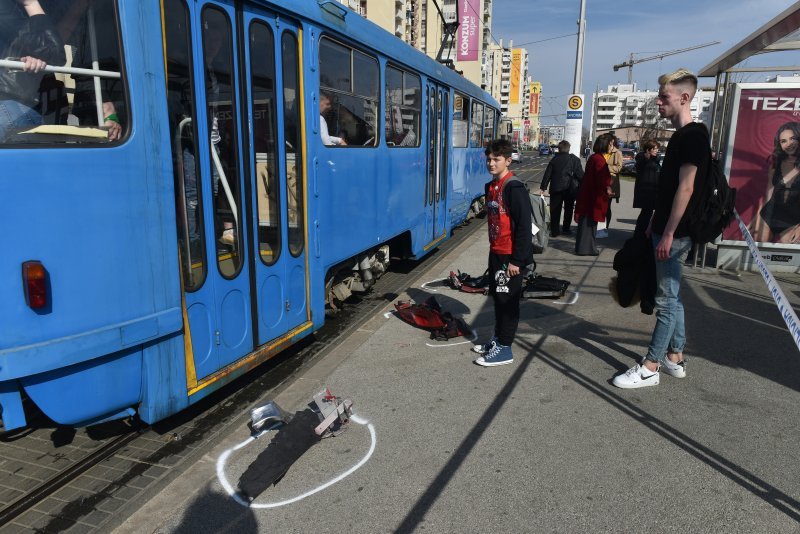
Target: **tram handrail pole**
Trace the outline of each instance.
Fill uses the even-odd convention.
[[[74,74],[116,79],[122,78],[119,72],[95,69],[47,65],[43,70],[44,72],[55,73]],[[22,61],[18,61],[5,59],[0,59],[0,67],[11,69],[22,70],[25,65]]]
[[[95,20],[93,8],[89,6],[88,13],[88,17],[89,35],[93,70],[99,70],[99,63],[98,59]],[[98,126],[103,126],[104,122],[103,102],[99,76],[94,76],[93,78],[97,111]]]

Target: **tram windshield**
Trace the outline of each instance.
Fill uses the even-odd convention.
[[[4,0],[0,5],[0,113],[0,146],[24,144],[58,144],[107,143],[120,140],[128,129],[130,119],[121,67],[122,61],[115,1],[111,0],[38,1]]]

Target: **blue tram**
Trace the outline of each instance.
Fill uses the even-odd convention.
[[[0,69],[34,78],[36,91],[6,90],[0,105],[12,100],[35,110],[35,121],[11,123],[0,132],[4,234],[0,273],[0,403],[5,430],[25,426],[24,396],[60,425],[86,425],[137,414],[148,424],[174,414],[322,326],[326,308],[369,286],[388,264],[390,248],[416,258],[434,249],[476,206],[487,178],[482,145],[495,136],[500,107],[486,92],[333,1],[79,0],[67,2],[39,0],[63,55],[38,73],[24,72],[19,36],[0,26],[0,47],[17,47],[18,58],[5,52]],[[21,27],[31,31],[33,16],[12,2]]]

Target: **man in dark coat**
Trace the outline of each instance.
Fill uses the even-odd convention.
[[[583,169],[579,158],[570,152],[570,143],[563,139],[558,145],[558,152],[551,160],[546,168],[540,188],[541,195],[549,188],[550,202],[551,224],[550,235],[555,238],[560,234],[559,223],[563,205],[563,223],[560,230],[570,235],[575,201],[580,182],[583,176]]]
[[[656,198],[658,187],[658,177],[660,170],[658,159],[659,144],[654,140],[648,140],[643,143],[643,151],[636,156],[636,179],[634,193],[633,207],[641,209],[635,228],[635,234],[644,235],[654,211],[656,204]]]

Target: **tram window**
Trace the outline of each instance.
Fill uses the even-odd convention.
[[[233,278],[242,266],[240,225],[243,215],[241,208],[237,151],[236,98],[234,83],[234,69],[231,26],[227,13],[217,8],[206,7],[202,12],[204,75],[206,110],[206,124],[209,143],[209,154],[211,185],[214,207],[214,229],[218,268],[223,277]]]
[[[178,240],[184,287],[188,292],[201,288],[207,273],[205,256],[202,192],[198,182],[198,154],[193,74],[191,36],[188,10],[183,0],[164,0],[164,28],[167,56],[167,105],[173,164],[173,173],[175,185]]]
[[[130,119],[124,82],[116,3],[112,0],[97,0],[93,2],[41,2],[46,8],[45,21],[52,29],[34,42],[30,34],[29,18],[21,2],[6,0],[7,7],[3,9],[3,23],[0,32],[0,57],[15,61],[14,65],[0,67],[4,74],[18,70],[22,64],[15,59],[27,56],[45,61],[49,67],[41,73],[10,77],[17,81],[11,83],[3,100],[11,105],[4,106],[11,120],[0,123],[0,146],[15,144],[102,144],[119,141],[130,128]],[[76,68],[93,70],[93,75],[75,74]]]
[[[287,210],[288,232],[288,247],[291,255],[296,257],[300,255],[304,248],[304,223],[303,174],[300,132],[299,98],[298,47],[296,36],[289,32],[284,32],[281,39],[282,56],[284,115],[285,159],[287,182]]]
[[[470,133],[470,147],[482,147],[483,108],[483,104],[473,101],[472,106],[472,111],[471,115],[472,117]]]
[[[261,22],[254,22],[250,29],[250,49],[252,139],[255,153],[255,171],[258,217],[258,232],[259,254],[262,261],[268,265],[274,264],[279,258],[281,245],[281,230],[279,205],[280,185],[277,168],[277,134],[275,92],[275,56],[273,34],[269,26]]]
[[[468,131],[470,102],[469,98],[456,92],[453,101],[452,139],[452,146],[458,148],[468,147]]]
[[[322,38],[320,42],[319,62],[320,68],[320,95],[326,95],[331,105],[327,110],[320,109],[328,129],[330,135],[341,138],[343,142],[337,144],[344,146],[376,146],[378,142],[378,132],[377,127],[379,100],[379,76],[378,63],[376,59],[359,51],[327,38]]]
[[[385,131],[387,145],[391,147],[418,147],[420,143],[419,135],[420,131],[421,82],[420,77],[392,67],[386,67],[386,100]]]
[[[489,142],[495,138],[495,130],[494,126],[495,122],[495,109],[486,106],[485,111],[484,125],[483,136],[483,145],[487,146]]]

